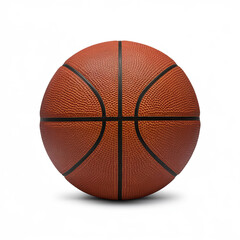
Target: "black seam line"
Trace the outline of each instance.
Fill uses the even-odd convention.
[[[151,150],[143,139],[139,130],[138,122],[139,121],[135,120],[135,129],[138,137],[140,141],[143,146],[156,161],[166,170],[173,176],[175,177],[177,174],[169,167],[164,162],[160,160],[156,154],[154,154],[152,150]],[[148,84],[139,96],[136,106],[135,111],[135,117],[138,117],[138,113],[141,101],[143,97],[150,88],[163,76],[178,65],[174,64],[166,69],[162,72]]]
[[[165,169],[172,175],[175,177],[177,174],[162,161],[154,154],[145,142],[142,137],[140,133],[138,125],[138,121],[135,121],[135,129],[138,137],[141,143],[144,147],[155,160]]]
[[[118,116],[121,117],[122,115],[122,43],[120,40],[118,43]]]
[[[83,163],[83,161],[89,157],[90,155],[96,148],[100,142],[103,136],[105,130],[106,124],[105,120],[102,124],[102,128],[100,134],[98,138],[94,144],[91,148],[77,163],[67,171],[64,174],[63,172],[63,176],[66,176],[72,172],[79,166]]]
[[[118,43],[118,119],[117,117],[118,125],[118,200],[122,200],[122,118],[123,120],[122,115],[122,43],[120,40]]]
[[[139,97],[136,105],[135,112],[135,116],[138,116],[138,113],[140,105],[141,102],[143,97],[146,93],[152,86],[155,83],[163,76],[168,72],[174,68],[178,66],[175,64],[173,65],[172,65],[166,69],[162,72],[149,83],[142,92]]]
[[[46,122],[78,122],[105,121],[150,121],[198,121],[201,119],[198,117],[177,117],[171,116],[167,117],[153,116],[129,116],[123,117],[124,116],[120,117],[84,117],[60,118],[41,118],[41,121]]]
[[[68,170],[62,174],[64,175],[62,176],[66,176],[72,172],[79,166],[83,163],[83,162],[96,148],[100,142],[103,136],[105,129],[106,125],[106,121],[103,120],[102,123],[102,127],[99,135],[96,141],[89,151],[74,165]],[[102,112],[102,117],[104,117],[106,116],[106,112],[104,104],[102,99],[99,93],[98,92],[90,82],[80,73],[72,67],[66,64],[62,65],[70,70],[84,81],[90,88],[97,98],[100,104]]]
[[[106,116],[106,112],[104,104],[102,99],[100,95],[93,85],[79,72],[69,65],[68,64],[64,64],[62,65],[70,70],[82,79],[91,89],[97,98],[101,107],[102,111],[102,116]]]

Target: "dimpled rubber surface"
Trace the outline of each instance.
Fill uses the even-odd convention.
[[[42,121],[40,124],[41,134],[42,132],[42,137],[45,147],[50,158],[55,166],[62,174],[68,170],[82,158],[93,145],[96,141],[99,135],[101,130],[102,124],[101,122],[46,122]]]
[[[199,121],[139,121],[139,129],[142,136],[144,140],[151,150],[176,173],[179,174],[187,163],[191,156],[193,152],[197,142],[199,131],[200,125]]]
[[[162,188],[175,178],[165,170],[160,164],[155,161],[143,147],[137,137],[134,126],[134,122],[123,122],[123,166],[122,191],[122,195],[123,199],[131,199],[138,198],[142,196],[148,195],[157,191]]]
[[[198,102],[192,86],[187,77],[180,67],[176,67],[167,73],[148,90],[144,96],[141,102],[139,110],[139,116],[199,116],[199,111]]]
[[[101,116],[101,110],[100,105],[92,91],[89,91],[89,87],[77,76],[73,74],[70,70],[62,66],[57,71],[53,77],[45,93],[41,108],[40,114],[42,118],[61,117],[80,117]]]
[[[65,63],[71,66],[85,76],[92,84],[96,88],[102,99],[106,108],[107,116],[117,116],[118,96],[118,42],[109,42],[105,44],[98,44],[87,48],[79,52],[68,59]],[[93,102],[90,107],[96,107]]]
[[[117,137],[118,133],[117,122],[107,122],[106,127],[103,138],[93,153],[89,156],[87,160],[82,163],[78,168],[68,175],[66,177],[67,180],[75,186],[85,192],[98,197],[110,199],[117,199],[118,193],[118,160]]]
[[[133,116],[137,101],[138,97],[147,85],[159,74],[167,68],[176,63],[167,56],[159,51],[153,48],[141,44],[129,42],[123,42],[122,51],[123,62],[122,71],[123,78],[122,81],[123,97],[122,95],[123,107],[123,116]],[[160,104],[156,107],[160,108]],[[160,92],[156,93],[160,95]]]
[[[45,148],[55,167],[65,176],[68,181],[81,190],[89,194],[102,198],[117,200],[138,198],[154,193],[168,184],[180,173],[191,157],[197,142],[200,127],[198,102],[192,86],[184,72],[178,67],[174,61],[160,51],[142,44],[125,41],[112,41],[91,46],[77,53],[67,60],[64,65],[58,69],[48,86],[43,99],[40,114],[41,118],[40,129]],[[172,117],[164,120],[160,117]]]

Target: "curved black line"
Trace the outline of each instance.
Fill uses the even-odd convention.
[[[156,116],[124,116],[120,117],[80,117],[56,118],[41,118],[40,121],[47,122],[82,122],[101,121],[136,121],[134,120],[141,121],[199,121],[200,118],[198,117],[176,117],[172,116],[168,117]]]
[[[165,169],[171,174],[175,177],[177,174],[162,161],[154,154],[145,142],[142,137],[140,133],[138,125],[138,121],[135,121],[135,129],[138,137],[140,141],[144,147],[155,160]]]
[[[72,172],[79,166],[80,166],[87,157],[93,152],[100,142],[103,136],[105,129],[106,125],[106,121],[104,119],[102,122],[102,126],[101,131],[96,141],[89,151],[72,167],[64,173],[63,172],[63,176],[66,176]],[[67,68],[82,79],[90,88],[93,92],[97,98],[100,104],[102,112],[102,117],[106,117],[106,112],[104,104],[102,99],[100,95],[91,83],[80,73],[72,67],[67,64],[62,65]]]
[[[102,128],[100,134],[98,138],[94,144],[91,148],[77,163],[67,171],[64,174],[63,172],[63,176],[66,176],[72,172],[79,166],[83,163],[83,162],[96,148],[100,142],[103,136],[105,129],[106,125],[106,121],[103,121],[102,126]]]
[[[165,169],[172,175],[175,177],[177,174],[162,161],[159,159],[157,155],[152,152],[152,151],[145,142],[142,137],[140,133],[138,124],[138,120],[135,120],[135,129],[138,137],[140,141],[143,146],[156,161]],[[138,113],[141,101],[143,97],[146,93],[153,85],[158,80],[168,72],[177,66],[178,65],[174,64],[166,69],[162,72],[147,85],[138,98],[135,110],[135,117],[138,117]]]
[[[174,68],[178,66],[175,64],[173,65],[172,65],[166,69],[162,72],[147,85],[140,95],[137,102],[135,110],[135,116],[138,116],[138,113],[141,101],[143,97],[153,84],[168,72]]]
[[[100,95],[93,85],[79,72],[72,67],[67,64],[64,64],[62,65],[70,70],[82,79],[91,89],[97,98],[100,104],[102,111],[102,115],[103,117],[106,116],[106,112],[104,104],[102,99]]]

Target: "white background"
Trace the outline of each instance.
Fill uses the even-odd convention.
[[[170,239],[199,240],[240,239],[239,223],[240,207],[240,196],[239,192],[240,176],[239,107],[240,97],[239,72],[240,38],[239,30],[240,18],[240,8],[239,1],[208,0],[204,1],[182,0],[161,1],[147,0],[105,0],[85,1],[77,0],[19,1],[1,1],[0,14],[0,61],[1,69],[0,76],[1,150],[0,195],[0,238],[5,240],[12,239],[58,239],[82,239],[86,240],[127,239]],[[110,40],[131,40],[146,44],[161,50],[175,60],[178,65],[186,72],[194,87],[198,97],[201,110],[201,129],[199,141],[191,160],[184,170],[169,186],[157,193],[143,199],[124,202],[116,202],[97,199],[81,192],[68,183],[53,166],[46,153],[41,140],[39,128],[39,109],[44,92],[52,76],[68,57],[89,45]]]

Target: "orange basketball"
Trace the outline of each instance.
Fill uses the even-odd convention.
[[[126,41],[112,41],[98,44],[87,48],[70,57],[57,71],[48,86],[43,99],[40,113],[41,117],[40,125],[43,142],[47,152],[54,165],[65,178],[76,187],[89,194],[102,198],[120,200],[139,198],[155,192],[167,185],[180,173],[190,158],[197,142],[200,127],[198,102],[193,88],[187,77],[180,67],[170,58],[156,49],[137,43]]]

